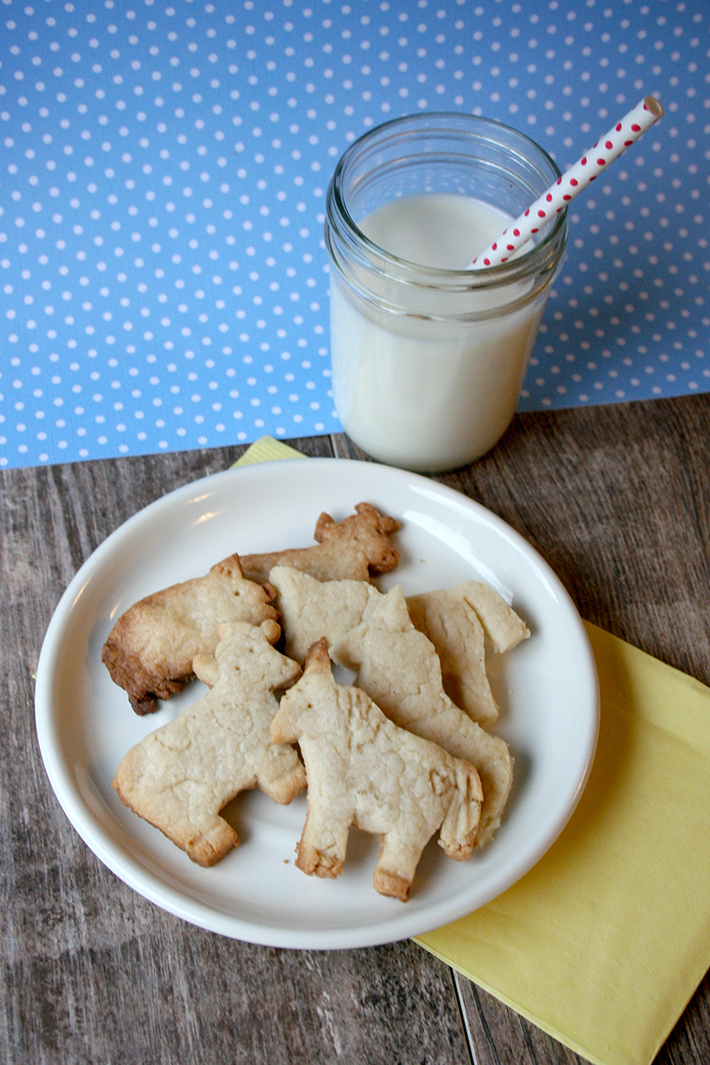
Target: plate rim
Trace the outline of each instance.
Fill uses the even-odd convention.
[[[378,945],[424,934],[480,908],[512,886],[543,857],[569,822],[587,783],[595,757],[599,727],[599,683],[593,652],[584,624],[566,588],[543,557],[520,533],[487,507],[454,488],[416,473],[362,460],[302,457],[228,468],[180,485],[148,503],[112,530],[79,567],[59,599],[46,630],[38,660],[35,691],[35,724],[41,757],[55,797],[80,838],[109,870],[136,892],[160,908],[189,923],[223,936],[262,945],[295,949],[344,949]],[[465,905],[459,911],[440,900],[418,914],[432,913],[419,929],[407,928],[406,913],[382,924],[314,930],[263,924],[225,913],[167,884],[127,852],[120,861],[116,840],[106,840],[102,824],[83,799],[68,766],[64,765],[53,743],[52,684],[67,642],[66,625],[79,597],[121,540],[144,522],[149,522],[157,510],[186,503],[208,488],[230,482],[233,478],[258,480],[268,469],[306,461],[310,467],[324,463],[343,472],[344,465],[370,477],[409,481],[431,493],[448,497],[476,513],[541,568],[575,623],[589,688],[590,703],[584,756],[574,793],[533,849],[509,864],[507,876],[500,878],[495,890],[473,906]]]

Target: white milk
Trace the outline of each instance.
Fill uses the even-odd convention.
[[[419,265],[450,270],[465,270],[477,253],[498,237],[513,219],[505,213],[472,197],[448,193],[430,193],[395,199],[374,211],[357,225],[371,241],[389,253]]]
[[[390,464],[425,471],[445,470],[470,462],[491,448],[504,432],[512,418],[545,303],[545,295],[526,302],[525,297],[533,283],[519,282],[491,292],[467,294],[465,313],[486,312],[476,321],[461,321],[461,293],[456,294],[456,311],[450,294],[426,292],[426,314],[416,304],[422,294],[398,280],[379,280],[375,301],[362,298],[331,269],[331,347],[335,404],[345,429],[354,442],[375,458]],[[503,231],[512,218],[477,200],[458,194],[433,193],[392,200],[357,224],[373,243],[398,258],[436,269],[465,270],[475,255]],[[382,303],[398,306],[401,312],[383,309]]]

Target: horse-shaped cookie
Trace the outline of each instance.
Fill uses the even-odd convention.
[[[481,777],[484,797],[477,845],[482,846],[491,840],[498,828],[511,789],[513,762],[507,745],[501,737],[489,733],[451,701],[444,689],[440,662],[433,644],[412,624],[402,588],[396,587],[374,601],[361,624],[347,632],[331,649],[333,661],[355,673],[355,683],[371,697],[388,717],[399,726],[438,744],[457,758],[463,758],[475,766]]]
[[[278,743],[298,742],[306,767],[308,782],[308,813],[297,851],[297,866],[308,874],[336,878],[343,870],[350,825],[381,837],[381,849],[374,875],[374,886],[379,893],[406,901],[424,845],[439,830],[439,843],[449,857],[465,861],[472,853],[483,798],[480,780],[473,766],[446,753],[440,747],[394,725],[364,692],[335,683],[325,638],[310,648],[302,678],[282,696],[280,707],[271,724],[271,738]]]
[[[436,649],[441,665],[444,690],[454,703],[467,712],[472,719],[483,725],[494,723],[498,719],[499,711],[487,674],[485,637],[495,654],[504,654],[529,637],[530,633],[525,623],[493,588],[482,582],[467,580],[451,588],[439,589],[407,597],[407,610],[414,627],[428,637]]]
[[[270,725],[279,705],[274,692],[294,682],[301,672],[299,665],[273,648],[281,633],[278,624],[267,620],[258,628],[245,623],[232,624],[221,631],[214,656],[199,655],[194,662],[195,672],[211,689],[173,721],[151,733],[128,752],[118,769],[113,786],[124,803],[159,829],[200,865],[209,866],[220,860],[238,841],[237,833],[219,813],[238,793],[257,786],[278,803],[287,803],[306,787],[305,769],[292,745],[270,743]]]

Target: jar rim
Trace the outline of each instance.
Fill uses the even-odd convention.
[[[401,130],[405,136],[414,128],[440,135],[498,131],[514,138],[522,145],[527,145],[551,171],[550,185],[562,175],[559,167],[545,149],[525,133],[496,119],[452,111],[433,111],[401,116],[385,121],[362,134],[346,148],[335,167],[326,195],[326,241],[330,243],[327,232],[329,224],[352,249],[357,246],[366,253],[371,265],[386,275],[394,268],[399,280],[416,284],[476,288],[499,284],[514,275],[519,278],[538,271],[542,262],[555,255],[555,249],[566,232],[567,206],[562,209],[549,224],[540,240],[505,262],[472,270],[468,268],[456,269],[427,266],[399,257],[376,244],[358,226],[347,205],[343,187],[344,176],[353,157],[378,139],[383,140]]]

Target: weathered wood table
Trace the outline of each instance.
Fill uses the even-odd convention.
[[[58,805],[41,762],[34,729],[33,678],[44,633],[60,596],[78,568],[109,533],[140,508],[178,486],[229,466],[245,449],[225,449],[2,472],[2,704],[0,802],[2,830],[2,983],[0,993],[0,1061],[16,1063],[215,1065],[321,1063],[494,1065],[575,1062],[582,1060],[409,941],[371,949],[331,952],[301,952],[266,948],[229,940],[184,923],[136,895],[101,864],[81,841]],[[481,461],[439,479],[482,503],[514,527],[548,560],[568,589],[583,617],[710,685],[710,394],[677,399],[519,416],[499,446]],[[657,1059],[659,1065],[710,1061],[710,981],[707,976]],[[343,437],[291,441],[308,454],[363,458]]]

